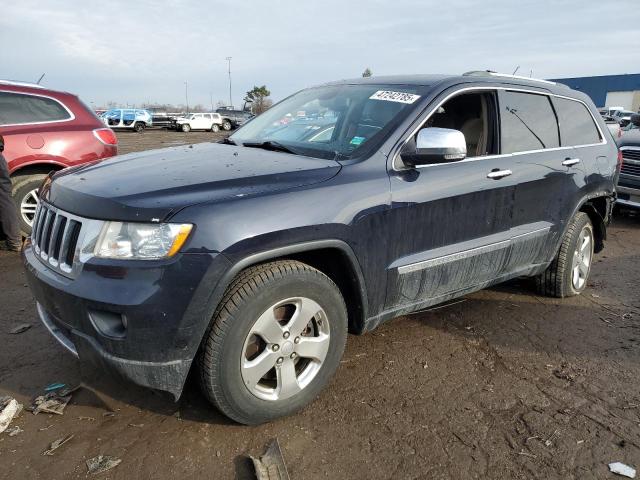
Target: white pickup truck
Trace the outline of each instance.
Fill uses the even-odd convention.
[[[222,128],[225,121],[219,113],[192,113],[176,119],[176,131],[188,132],[192,130],[209,130],[214,132],[218,132]]]

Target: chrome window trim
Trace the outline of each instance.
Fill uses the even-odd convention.
[[[445,165],[455,164],[490,159],[512,157],[512,156],[543,152],[564,150],[577,148],[606,145],[608,142],[601,128],[587,104],[581,100],[566,96],[549,92],[545,92],[516,87],[494,86],[476,86],[460,88],[452,92],[434,106],[424,119],[417,127],[412,130],[410,134],[395,147],[395,152],[391,163],[393,171],[403,171],[407,168],[396,168],[396,162],[402,162],[399,156],[402,149],[408,142],[422,127],[441,106],[453,97],[463,92],[480,91],[496,91],[500,90],[521,92],[565,99],[581,103],[588,111],[597,129],[602,141],[599,143],[555,147],[551,148],[522,151],[505,154],[498,154],[466,158],[462,160],[422,165],[413,167],[417,169]]]
[[[31,96],[44,98],[55,101],[64,108],[64,110],[71,116],[67,119],[59,120],[53,120],[38,122],[29,122],[8,124],[4,124],[0,123],[0,127],[24,126],[25,125],[40,125],[58,123],[64,123],[72,121],[76,118],[74,113],[61,101],[55,98],[48,95],[32,93],[30,92],[18,92],[10,90],[7,90],[0,88],[0,92],[5,93],[9,93],[19,95]]]

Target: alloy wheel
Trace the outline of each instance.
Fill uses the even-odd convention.
[[[33,189],[24,196],[21,201],[20,206],[20,213],[22,218],[24,222],[30,226],[32,226],[34,218],[39,201],[37,193],[37,189]]]
[[[591,229],[586,225],[580,232],[574,253],[572,263],[572,284],[575,290],[581,290],[584,286],[587,280],[592,260],[593,252],[593,235]]]
[[[326,358],[330,342],[330,333],[329,322],[326,314],[319,304],[307,297],[297,297],[284,300],[273,305],[259,316],[251,328],[245,340],[241,357],[241,373],[244,384],[251,393],[260,399],[273,401],[282,400],[294,396],[307,387],[320,371]]]

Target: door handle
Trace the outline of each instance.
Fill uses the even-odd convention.
[[[572,166],[577,164],[580,163],[581,160],[578,158],[566,158],[562,163],[563,166]]]
[[[507,176],[512,175],[513,172],[510,170],[494,170],[496,171],[491,171],[488,175],[487,173],[487,178],[494,179],[500,179]]]

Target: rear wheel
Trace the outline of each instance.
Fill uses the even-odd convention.
[[[143,122],[136,122],[134,126],[134,130],[137,132],[141,132],[145,130],[146,126]]]
[[[30,235],[34,216],[39,201],[37,194],[38,189],[47,175],[45,174],[35,174],[18,176],[13,178],[13,184],[12,193],[18,214],[21,232],[26,236]]]
[[[559,250],[555,258],[547,270],[536,278],[537,285],[539,293],[549,296],[561,298],[580,294],[586,288],[594,253],[594,236],[593,227],[587,214],[583,212],[578,212],[571,221],[563,239]]]
[[[327,384],[337,368],[345,346],[347,331],[347,315],[344,301],[336,285],[323,273],[305,264],[295,261],[278,261],[250,268],[241,273],[228,289],[214,315],[211,326],[206,334],[198,357],[201,385],[205,395],[226,415],[242,424],[258,424],[293,413],[311,402]]]
[[[190,125],[185,123],[186,124],[182,124],[181,127],[182,132],[188,133],[191,129]]]
[[[232,128],[232,124],[228,120],[224,120],[222,124],[222,126],[223,130],[228,131],[230,131]]]

